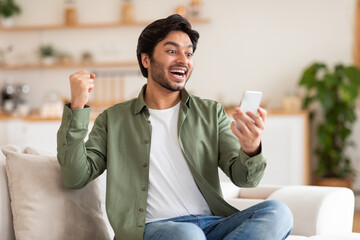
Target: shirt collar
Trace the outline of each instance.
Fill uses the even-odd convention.
[[[139,113],[145,108],[147,109],[147,107],[145,102],[144,97],[146,90],[147,84],[145,84],[142,88],[136,101],[134,109],[134,113],[135,115]],[[181,93],[181,105],[183,105],[187,107],[188,108],[190,108],[191,97],[188,92],[184,89],[182,89],[180,95]]]

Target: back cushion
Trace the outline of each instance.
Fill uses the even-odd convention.
[[[82,189],[71,190],[64,187],[62,183],[59,165],[55,156],[30,154],[15,150],[13,146],[6,146],[1,149],[6,156],[6,170],[8,178],[8,183],[11,201],[11,208],[13,216],[13,222],[15,234],[17,240],[30,239],[91,239],[110,239],[109,234],[103,216],[103,212],[101,208],[101,194],[99,182],[95,180]]]

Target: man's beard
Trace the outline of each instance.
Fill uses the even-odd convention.
[[[192,72],[189,72],[186,80],[183,86],[172,86],[171,83],[170,79],[167,78],[164,69],[163,65],[159,63],[153,59],[151,59],[150,64],[150,69],[149,73],[152,79],[161,86],[166,89],[173,92],[178,91],[180,91],[185,88],[185,86],[190,77]],[[175,67],[184,67],[188,69],[188,67],[182,65],[176,64],[172,65],[168,68]]]

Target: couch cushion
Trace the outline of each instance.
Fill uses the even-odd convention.
[[[106,199],[106,178],[107,172],[106,170],[95,180],[94,180],[99,186],[101,205],[103,216],[103,218],[106,224],[110,238],[111,239],[113,239],[115,234],[111,226],[106,214],[106,203],[105,205]],[[25,153],[37,155],[48,155],[46,156],[56,155],[56,152],[34,148],[29,146],[24,149]]]
[[[23,153],[12,146],[3,146],[2,150],[6,157],[6,170],[8,178],[8,183],[11,201],[11,206],[16,239],[20,240],[25,239],[110,239],[103,217],[103,212],[101,211],[100,190],[97,180],[92,182],[82,189],[74,190],[66,189],[63,185],[61,179],[60,168],[55,156],[43,155],[38,155]]]

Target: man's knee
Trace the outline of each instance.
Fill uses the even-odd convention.
[[[147,230],[146,228],[145,235],[146,236],[144,239],[158,239],[164,240],[162,239],[185,240],[191,239],[198,240],[206,240],[205,234],[204,233],[201,228],[200,228],[194,224],[190,223],[165,222],[165,223],[154,224],[149,226]]]
[[[294,220],[293,219],[293,215],[291,211],[287,205],[283,202],[278,200],[269,200],[264,202],[271,210],[274,214],[273,218],[272,220],[275,225],[280,226],[286,231],[291,231],[293,227]]]
[[[289,220],[287,221],[293,222],[293,216],[291,211],[287,205],[283,202],[278,200],[268,200],[266,201],[265,201],[267,205],[275,211],[277,216],[278,216],[285,219],[283,220]]]

